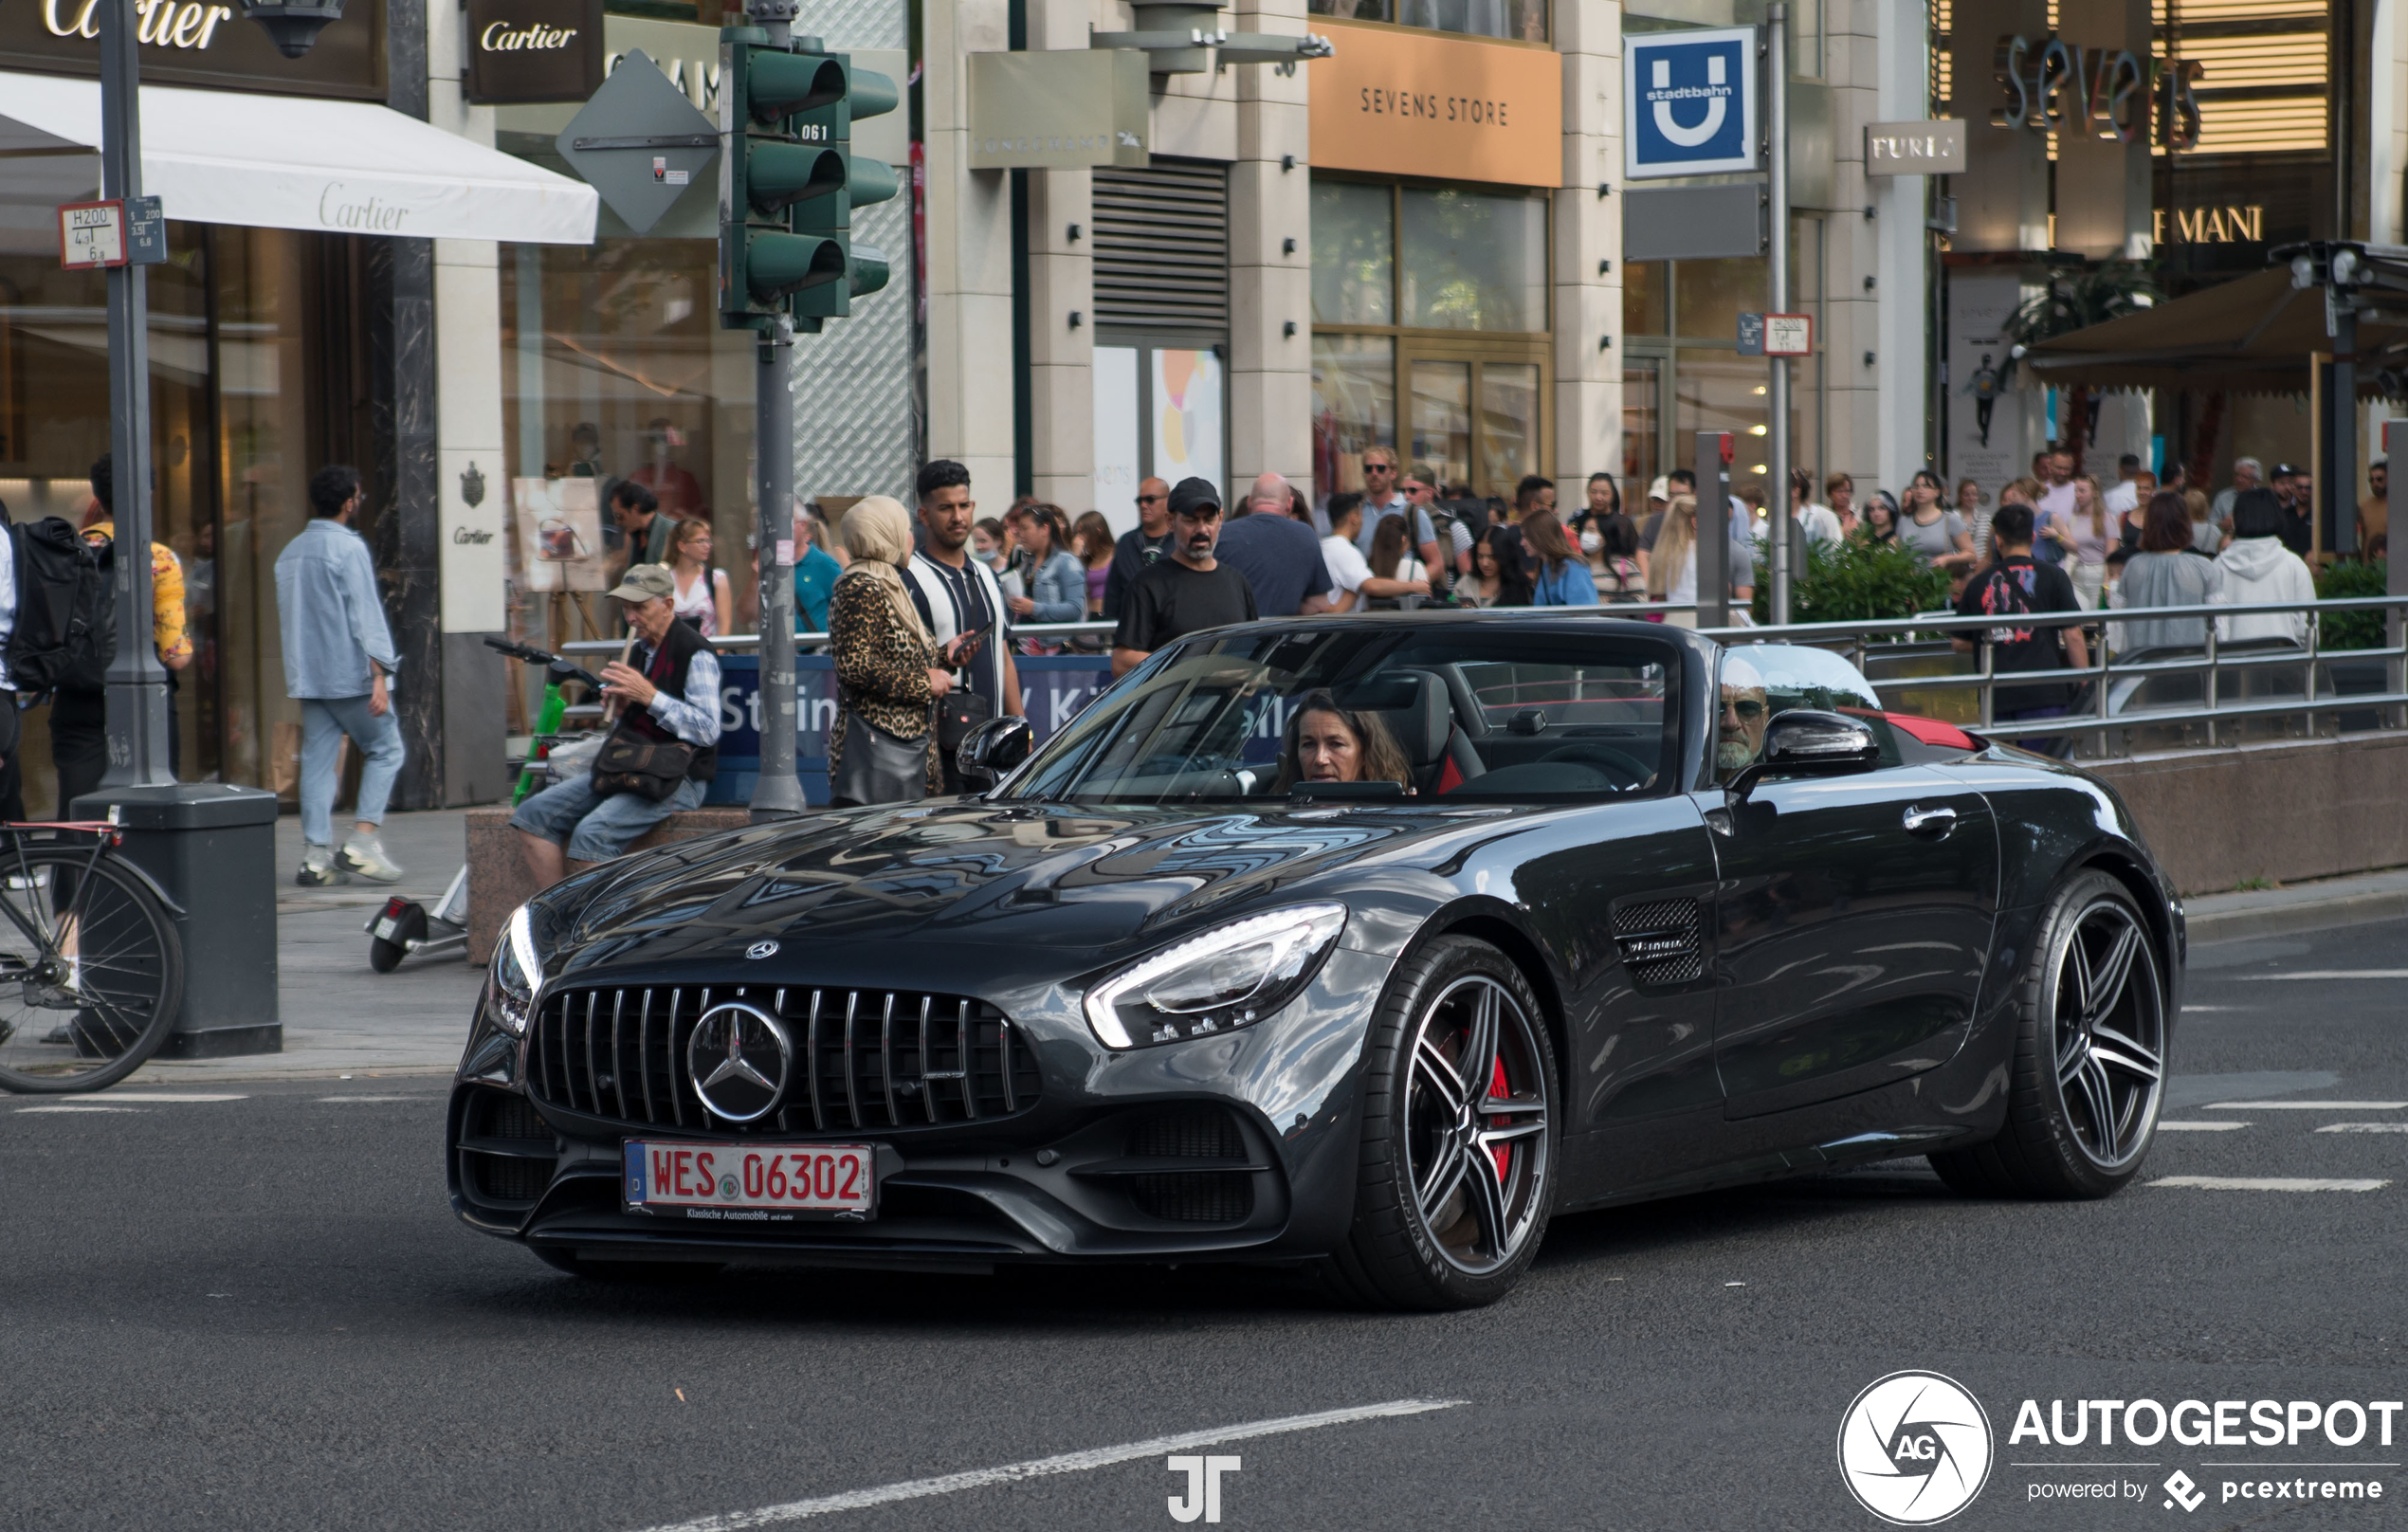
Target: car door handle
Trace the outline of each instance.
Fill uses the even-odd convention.
[[[1903,816],[1903,826],[1908,833],[1937,839],[1945,837],[1953,829],[1958,817],[1956,811],[1947,807],[1926,808],[1908,806]]]

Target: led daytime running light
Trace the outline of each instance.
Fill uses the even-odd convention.
[[[1092,1030],[1106,1046],[1122,1050],[1140,1046],[1120,1013],[1120,1005],[1188,965],[1248,946],[1269,946],[1263,977],[1268,980],[1282,960],[1303,949],[1308,963],[1341,934],[1347,912],[1342,904],[1323,903],[1282,909],[1238,921],[1180,942],[1119,972],[1088,991],[1084,1006]]]

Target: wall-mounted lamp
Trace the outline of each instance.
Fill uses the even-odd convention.
[[[1295,254],[1297,249],[1297,242],[1292,236],[1283,239],[1282,251],[1284,255],[1291,256]]]
[[[1598,348],[1600,352],[1612,349],[1613,344],[1613,338],[1611,335],[1601,336]]]
[[[1874,221],[1877,217],[1878,210],[1876,205],[1867,204],[1863,215],[1866,221]]]
[[[1081,327],[1083,323],[1083,314],[1079,311],[1070,311],[1068,315],[1068,327],[1074,330]]]
[[[1281,165],[1283,172],[1292,172],[1296,167],[1296,159],[1294,154],[1286,154],[1282,156]]]
[[[1876,276],[1872,274],[1868,274],[1863,279],[1862,286],[1865,291],[1870,293],[1875,290],[1877,282]]]
[[[1598,262],[1598,274],[1602,276],[1610,273],[1612,268],[1610,260],[1602,259]]]
[[[1864,365],[1871,367],[1876,365],[1877,359],[1875,351],[1869,350],[1863,353]]]
[[[1294,337],[1297,333],[1297,325],[1293,320],[1284,321],[1283,330],[1283,337]]]
[[[1597,188],[1597,195],[1600,200],[1610,197],[1611,192],[1611,184],[1606,182],[1599,182]]]
[[[1082,237],[1082,226],[1075,223],[1067,225],[1067,242],[1074,244],[1079,242]]]

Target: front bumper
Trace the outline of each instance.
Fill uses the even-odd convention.
[[[561,1085],[562,1066],[625,1057],[615,1046],[573,1058],[531,1057],[531,1042],[503,1032],[481,1011],[451,1095],[446,1156],[454,1210],[466,1224],[487,1232],[597,1260],[764,1260],[820,1266],[976,1269],[1009,1261],[1307,1260],[1341,1243],[1352,1217],[1359,1136],[1357,1086],[1365,1031],[1393,959],[1337,948],[1304,994],[1274,1017],[1222,1036],[1116,1053],[1097,1043],[1078,1011],[1076,994],[1057,986],[976,996],[1004,1017],[1033,1062],[1034,1098],[976,1120],[920,1124],[909,1110],[856,1127],[831,1101],[816,1120],[799,1108],[740,1131],[693,1109],[683,1124],[620,1118],[617,1090]],[[879,1213],[868,1221],[757,1222],[626,1211],[621,1201],[621,1144],[635,1137],[726,1144],[870,1141],[879,1147]],[[902,1091],[918,1082],[869,1077]]]

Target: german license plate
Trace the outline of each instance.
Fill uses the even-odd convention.
[[[804,1215],[867,1218],[876,1211],[874,1146],[864,1144],[736,1144],[628,1140],[624,1143],[623,1196],[629,1210],[680,1213],[690,1218],[778,1222]]]

